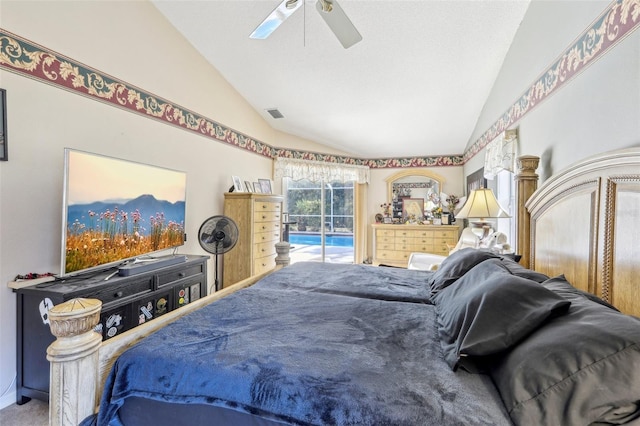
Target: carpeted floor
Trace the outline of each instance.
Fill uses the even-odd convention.
[[[0,425],[5,426],[48,426],[48,403],[34,399],[22,405],[13,404],[1,410],[0,411]]]

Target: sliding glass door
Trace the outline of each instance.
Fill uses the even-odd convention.
[[[313,261],[343,263],[354,263],[354,182],[313,182],[309,180],[301,180],[295,181],[289,178],[283,178],[283,187],[285,195],[285,210],[288,220],[291,263],[302,261]]]

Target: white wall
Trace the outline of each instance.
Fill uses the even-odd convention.
[[[543,181],[552,174],[585,157],[606,151],[640,144],[640,35],[640,31],[636,30],[551,96],[536,107],[512,127],[519,127],[519,151],[521,155],[535,155],[543,158],[538,173]],[[515,37],[498,78],[486,103],[469,144],[474,142],[559,58],[612,2],[606,0],[572,1],[533,0]],[[468,175],[482,166],[483,151],[465,164],[464,173]]]

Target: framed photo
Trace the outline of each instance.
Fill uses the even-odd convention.
[[[256,193],[262,193],[261,185],[260,182],[254,182],[253,184],[255,194]]]
[[[269,179],[258,179],[258,181],[260,184],[261,188],[261,192],[265,194],[270,194],[272,193],[271,182]]]
[[[237,176],[232,176],[233,183],[234,187],[234,191],[239,192],[245,192],[241,179]]]
[[[7,126],[6,103],[6,89],[0,89],[0,161],[8,161],[7,140]]]
[[[413,216],[417,220],[421,219],[424,215],[424,209],[423,211],[424,203],[424,198],[404,198],[402,201],[402,207],[403,217],[409,217]]]
[[[253,192],[253,190],[251,182],[247,181],[244,181],[245,187],[247,192]]]

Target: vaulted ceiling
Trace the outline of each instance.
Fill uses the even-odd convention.
[[[470,138],[505,57],[529,4],[528,0],[341,0],[340,4],[364,39],[348,49],[343,48],[315,8],[315,0],[307,0],[265,40],[250,39],[249,35],[280,2],[280,0],[153,0],[156,7],[265,119],[272,126],[278,130],[333,147],[362,158],[381,158],[461,154]],[[285,116],[275,120],[266,110],[276,108]]]

